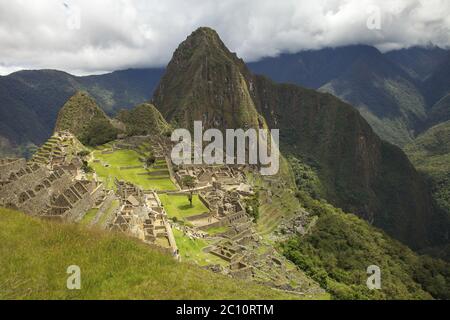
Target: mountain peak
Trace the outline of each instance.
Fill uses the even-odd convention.
[[[229,51],[216,32],[210,28],[202,27],[193,32],[176,50],[154,95],[154,103],[168,121],[172,121],[175,125],[187,128],[192,128],[194,120],[203,121],[206,128],[217,128],[221,129],[259,127],[258,115],[250,95],[250,89],[249,82],[250,74],[243,61],[233,53]]]
[[[82,143],[89,145],[96,145],[98,141],[102,142],[114,138],[117,133],[113,127],[110,120],[101,108],[97,104],[95,100],[86,92],[82,91],[77,91],[64,105],[61,109],[58,114],[55,131],[68,131],[75,135]]]

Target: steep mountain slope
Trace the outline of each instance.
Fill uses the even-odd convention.
[[[27,216],[21,213],[0,208],[0,240],[2,244],[0,248],[0,262],[2,291],[0,289],[0,299],[167,299],[297,299],[301,297],[273,290],[267,287],[243,281],[233,280],[228,277],[215,274],[188,263],[178,263],[170,256],[154,250],[138,240],[120,234],[110,233],[98,230],[87,230],[80,226],[54,223]],[[75,264],[81,268],[81,290],[67,290],[66,283],[69,276],[66,272],[68,267]],[[326,298],[326,294],[322,296],[308,296],[304,298]]]
[[[365,46],[348,46],[334,49],[325,49],[301,52],[296,54],[285,54],[275,58],[266,58],[259,62],[249,64],[250,68],[257,73],[265,75],[280,83],[292,83],[329,92],[350,103],[359,109],[361,113],[379,136],[388,141],[400,146],[412,141],[416,133],[428,128],[427,113],[431,106],[444,96],[450,86],[448,78],[447,62],[450,54],[448,50],[432,47],[423,48],[415,47],[390,52],[383,54],[373,47]]]
[[[67,73],[53,70],[23,71],[17,72],[7,76],[0,77],[0,136],[12,151],[19,146],[33,143],[38,145],[42,143],[51,135],[59,109],[67,100],[79,90],[87,91],[96,99],[101,107],[110,114],[121,108],[129,108],[149,99],[163,71],[162,69],[142,69],[140,70],[131,70],[119,71],[103,75],[83,77],[76,77]]]
[[[322,87],[322,91],[329,92],[358,108],[362,114],[380,137],[397,145],[401,146],[413,139],[415,126],[426,119],[426,104],[419,90],[407,74],[383,57],[381,53],[374,50],[370,55],[366,55],[355,61],[349,69],[337,78]]]
[[[84,144],[92,146],[102,144],[112,140],[116,138],[118,132],[102,109],[97,105],[94,99],[85,92],[79,91],[66,102],[59,112],[58,115],[55,127],[55,131],[69,131],[74,135]]]
[[[297,84],[308,88],[317,89],[338,77],[348,69],[355,61],[364,56],[369,55],[375,50],[373,47],[362,45],[355,45],[353,46],[347,46],[336,48],[327,48],[319,50],[315,50],[305,51],[294,54],[283,54],[277,57],[271,58],[265,58],[257,62],[248,63],[248,68],[257,74],[265,75],[277,82]]]
[[[435,72],[422,84],[422,89],[429,105],[432,106],[445,96],[450,93],[450,52],[448,52],[446,60],[437,67]]]
[[[154,105],[169,119],[190,129],[194,120],[206,120],[206,127],[233,128],[247,128],[252,119],[258,119],[259,125],[267,123],[270,128],[279,128],[284,151],[299,154],[316,162],[319,168],[319,176],[326,188],[326,198],[336,205],[361,216],[387,231],[391,235],[414,247],[421,247],[427,245],[433,233],[439,241],[441,234],[433,229],[436,222],[430,197],[425,184],[401,150],[380,140],[356,110],[331,95],[301,88],[294,85],[278,85],[263,77],[252,75],[241,61],[225,47],[213,30],[202,28],[192,34],[177,50],[155,94]]]
[[[433,196],[440,207],[446,211],[450,219],[450,121],[447,121],[431,128],[416,138],[414,142],[405,147],[405,151],[411,160],[418,169],[429,177],[433,192]]]
[[[410,77],[420,82],[424,81],[436,71],[440,64],[444,63],[450,53],[447,50],[433,46],[427,47],[414,47],[387,52],[385,56],[391,61],[408,73]]]
[[[443,261],[424,256],[419,256],[404,245],[394,240],[381,231],[359,218],[341,211],[324,202],[311,199],[303,192],[299,192],[297,196],[308,211],[316,217],[317,221],[309,232],[303,236],[297,235],[281,244],[284,255],[294,262],[336,298],[341,299],[429,299],[433,297],[439,299],[450,299],[450,265]],[[366,283],[367,275],[366,270],[371,264],[379,267],[381,271],[381,290],[368,290]]]
[[[194,120],[202,120],[205,128],[257,128],[263,126],[250,96],[247,84],[248,73],[243,61],[239,59],[227,49],[215,31],[207,28],[200,28],[187,38],[176,50],[164,76],[155,92],[153,102],[169,122],[173,122],[177,126],[192,128]]]
[[[155,134],[162,135],[166,134],[170,132],[170,127],[169,125],[161,114],[155,107],[154,105],[148,103],[144,103],[132,109],[128,110],[123,110],[119,112],[116,118],[126,126],[126,133],[131,136],[136,135],[146,135]]]
[[[285,150],[307,160],[318,168],[319,177],[325,187],[325,197],[333,204],[349,212],[355,213],[385,230],[392,236],[414,247],[425,246],[434,227],[435,219],[429,194],[423,181],[400,149],[378,138],[367,123],[355,109],[329,94],[320,93],[292,85],[275,84],[266,78],[258,76],[255,81],[255,101],[271,128],[280,128],[281,139],[287,146]]]
[[[446,121],[450,120],[450,93],[446,95],[441,99],[430,109],[428,113],[428,117],[426,125],[426,127],[431,127],[442,122],[446,122]]]

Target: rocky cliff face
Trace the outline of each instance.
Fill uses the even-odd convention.
[[[264,77],[252,75],[243,62],[227,50],[215,31],[201,27],[184,41],[176,51],[154,96],[154,103],[166,118],[180,126],[191,128],[194,120],[202,120],[208,127],[223,128],[242,128],[267,126],[280,129],[282,151],[301,155],[317,164],[320,177],[326,188],[326,198],[334,204],[358,215],[382,228],[394,237],[414,247],[422,247],[429,244],[435,218],[429,193],[423,181],[400,149],[381,140],[372,130],[356,109],[329,94],[306,89],[293,85],[276,84]]]
[[[428,245],[432,231],[438,218],[434,213],[431,199],[425,183],[400,149],[382,140],[375,134],[367,123],[354,108],[331,95],[322,93],[292,85],[275,84],[264,77],[256,76],[254,83],[255,90],[253,94],[255,104],[271,128],[280,128],[280,136],[286,152],[294,153],[317,164],[320,178],[326,187],[326,198],[335,205],[360,216],[384,230],[394,237],[414,247],[420,247]]]

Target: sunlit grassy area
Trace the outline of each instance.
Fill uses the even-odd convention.
[[[98,225],[102,226],[103,225],[107,222],[109,218],[119,206],[120,204],[118,200],[114,200],[111,204],[111,205],[103,214],[100,218],[98,222]]]
[[[196,195],[193,196],[193,206],[190,205],[187,195],[170,195],[162,194],[158,196],[163,204],[168,216],[172,218],[175,217],[180,220],[184,219],[184,218],[197,215],[208,212],[208,210],[205,206],[199,199],[200,198]]]
[[[93,157],[101,162],[91,162],[90,164],[98,175],[106,184],[108,188],[113,189],[115,188],[114,183],[115,178],[133,183],[145,190],[166,190],[173,191],[178,189],[170,179],[169,172],[165,163],[165,161],[158,161],[153,168],[146,170],[143,163],[141,162],[139,153],[133,150],[118,150],[111,154],[102,154],[100,150],[93,151]],[[140,168],[126,169],[119,169],[122,167],[132,167],[135,166],[140,166]]]
[[[298,297],[245,281],[235,280],[200,268],[188,263],[178,263],[171,257],[150,248],[138,240],[110,232],[88,229],[78,224],[69,225],[49,222],[30,217],[18,212],[0,209],[0,295],[0,299],[294,299]],[[66,285],[68,276],[67,268],[72,265],[78,265],[81,270],[81,290],[68,290]],[[204,261],[199,250],[203,243],[195,244],[180,240],[180,247],[183,252],[186,247],[191,248],[192,256]]]
[[[220,264],[224,265],[227,263],[225,261],[211,254],[203,252],[202,249],[210,245],[207,241],[199,239],[191,239],[183,235],[183,233],[177,229],[173,229],[174,234],[181,257],[182,261],[193,262],[201,266],[212,264]]]
[[[88,211],[80,222],[81,224],[85,226],[90,224],[97,214],[98,210],[99,209],[94,208]]]
[[[220,227],[212,227],[205,230],[207,232],[211,235],[215,235],[223,233],[227,231],[229,227],[223,226]]]

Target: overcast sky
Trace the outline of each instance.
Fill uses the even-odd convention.
[[[450,0],[444,0],[240,0],[64,0],[0,0],[0,74],[7,74],[16,70],[49,68],[62,70],[77,74],[99,73],[134,67],[148,67],[165,66],[180,42],[199,26],[208,26],[216,29],[227,46],[246,61],[254,61],[265,56],[275,56],[283,52],[297,52],[301,50],[355,44],[366,44],[373,45],[384,51],[416,45],[434,44],[443,47],[450,46]]]

